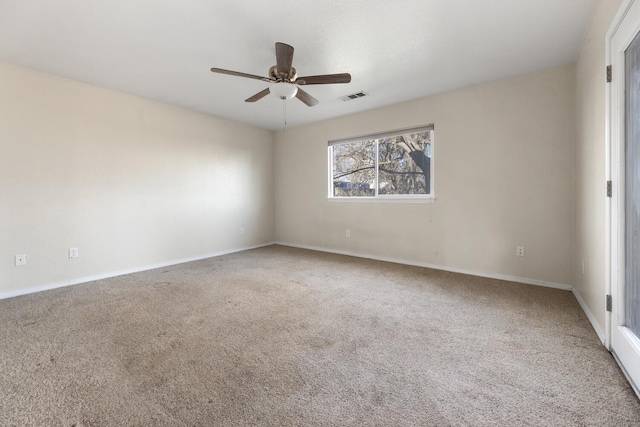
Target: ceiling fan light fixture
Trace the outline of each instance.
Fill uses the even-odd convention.
[[[282,82],[272,84],[269,88],[269,91],[280,99],[287,100],[292,98],[296,95],[298,91],[298,87],[294,84]]]

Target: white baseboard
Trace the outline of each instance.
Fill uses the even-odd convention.
[[[96,275],[79,278],[66,281],[62,281],[39,286],[2,293],[0,293],[0,299],[4,299],[44,291],[94,281],[155,269],[205,259],[229,254],[258,248],[268,246],[275,244],[273,241],[269,243],[212,253],[192,257],[139,267]]]
[[[586,315],[602,344],[605,345],[605,335],[604,331],[598,322],[593,314],[590,310],[577,289],[573,286],[572,291],[574,295],[580,306]]]
[[[310,246],[277,241],[275,244],[292,247],[317,251],[337,254],[369,259],[400,264],[422,267],[451,272],[489,278],[527,284],[563,290],[568,291],[572,291],[572,286],[568,285],[549,282],[532,279],[496,274],[492,274],[461,269],[426,263],[410,261],[394,258],[383,257],[371,255],[320,247]]]

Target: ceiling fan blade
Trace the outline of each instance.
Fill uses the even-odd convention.
[[[292,46],[280,42],[276,42],[275,46],[276,50],[276,54],[277,68],[278,73],[288,77],[291,72],[294,50]]]
[[[270,93],[270,92],[269,88],[268,88],[246,99],[245,102],[255,102],[261,99]]]
[[[271,82],[272,80],[266,77],[258,76],[256,75],[239,72],[233,71],[217,68],[211,68],[211,72],[229,75],[248,78],[255,79],[268,82]]]
[[[295,84],[302,85],[329,84],[342,83],[349,83],[351,80],[351,75],[348,73],[342,73],[340,74],[331,74],[312,76],[302,77],[296,78]]]
[[[299,88],[296,94],[296,97],[308,106],[312,106],[316,105],[320,102],[306,92]]]

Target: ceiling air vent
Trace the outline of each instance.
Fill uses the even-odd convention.
[[[347,101],[363,97],[368,96],[368,94],[363,91],[360,91],[349,95],[343,96],[338,99],[341,99],[343,101]]]

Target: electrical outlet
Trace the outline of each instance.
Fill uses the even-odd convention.
[[[345,234],[346,238],[350,238],[351,235],[350,230],[346,230],[346,233]]]
[[[22,266],[27,264],[27,258],[25,254],[18,254],[20,255],[15,255],[15,266]]]
[[[585,262],[586,261],[582,260],[582,266],[581,264],[582,269],[582,273],[584,276],[585,272]]]
[[[525,255],[525,250],[524,246],[517,246],[516,249],[516,255],[522,257],[526,256]]]
[[[80,255],[79,254],[78,248],[69,248],[69,258],[76,258]]]
[[[244,227],[240,227],[240,234],[244,234],[245,233],[245,229]]]

